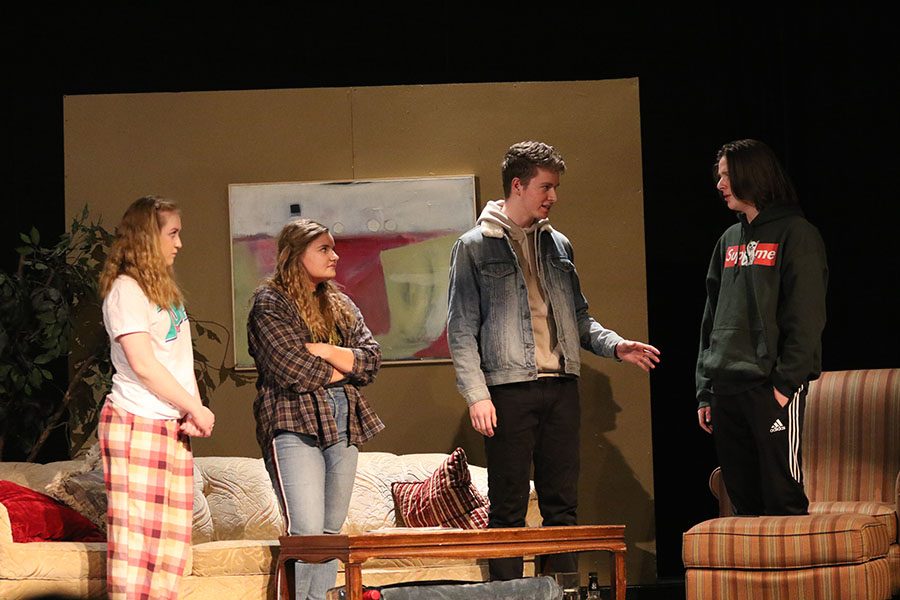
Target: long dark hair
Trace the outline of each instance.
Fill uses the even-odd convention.
[[[715,174],[720,158],[726,157],[732,193],[740,200],[752,204],[760,211],[772,206],[797,204],[798,200],[792,183],[772,150],[763,142],[752,139],[743,139],[724,144],[718,151],[714,168]]]

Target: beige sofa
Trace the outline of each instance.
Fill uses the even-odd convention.
[[[283,522],[278,504],[261,459],[237,457],[196,457],[193,544],[180,595],[186,599],[274,598],[275,583],[274,570]],[[7,510],[0,504],[0,598],[9,599],[52,593],[70,594],[79,597],[103,597],[105,593],[105,543],[53,542],[13,543]],[[390,486],[393,481],[419,481],[428,477],[447,458],[446,454],[393,455],[388,453],[362,452],[344,532],[359,532],[397,525]],[[362,574],[366,585],[381,585],[404,581],[450,579],[478,581],[486,578],[486,562],[472,559],[414,559],[406,560],[373,560],[366,563]],[[42,492],[61,473],[84,470],[85,465],[75,460],[42,465],[26,463],[0,463],[0,477]],[[481,494],[487,492],[486,469],[470,465],[472,481]],[[540,523],[533,490],[528,519],[529,526]],[[533,573],[533,564],[527,564],[526,569]],[[344,582],[341,571],[337,583]]]

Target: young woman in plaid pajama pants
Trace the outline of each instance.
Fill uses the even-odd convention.
[[[279,235],[276,271],[256,292],[248,320],[248,346],[258,369],[257,396],[253,406],[257,424],[257,435],[273,485],[281,501],[289,535],[338,533],[347,515],[357,465],[358,447],[385,427],[358,390],[374,379],[381,362],[381,351],[354,303],[333,285],[338,260],[333,237],[323,225],[306,219],[298,219],[285,226]],[[295,573],[296,599],[322,600],[335,582],[337,565],[335,560],[322,564],[297,563]]]
[[[111,599],[168,599],[177,597],[179,580],[185,565],[191,541],[193,492],[192,487],[193,464],[189,436],[210,436],[214,423],[214,414],[201,403],[194,374],[190,331],[180,291],[173,277],[173,266],[180,244],[181,220],[176,204],[150,195],[136,200],[124,214],[100,278],[104,323],[111,341],[111,357],[115,371],[112,389],[102,409],[98,430],[108,499],[107,591]]]

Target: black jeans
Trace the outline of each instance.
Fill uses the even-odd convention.
[[[580,409],[577,379],[565,377],[549,377],[531,381],[489,387],[497,415],[497,426],[493,437],[485,437],[490,505],[489,528],[524,527],[530,489],[529,482],[533,463],[535,485],[544,526],[576,525],[580,447],[579,441]],[[490,580],[504,580],[522,577],[523,562],[521,557],[489,560]],[[543,557],[541,571],[546,572],[577,572],[576,554],[567,553]]]
[[[806,395],[805,385],[784,408],[775,399],[772,384],[765,384],[737,394],[713,396],[711,407],[713,431],[716,449],[725,485],[737,515],[807,515],[808,500],[803,487],[801,455],[801,437]]]

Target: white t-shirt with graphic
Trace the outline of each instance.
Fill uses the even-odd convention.
[[[110,399],[117,407],[139,416],[152,419],[177,419],[185,416],[183,411],[155,395],[142,384],[129,364],[119,338],[125,334],[144,332],[150,333],[152,350],[155,357],[191,395],[196,395],[196,384],[190,328],[184,307],[164,309],[151,302],[134,279],[121,274],[113,283],[110,291],[103,303],[103,316],[104,324],[111,341],[111,359],[115,371]]]

